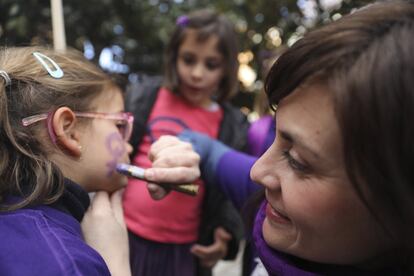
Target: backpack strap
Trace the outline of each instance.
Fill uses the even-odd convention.
[[[220,104],[223,110],[223,118],[220,125],[218,137],[218,140],[231,147],[234,149],[241,151],[246,151],[247,147],[247,132],[250,124],[249,123],[246,116],[237,108],[228,102],[223,102],[225,103]]]

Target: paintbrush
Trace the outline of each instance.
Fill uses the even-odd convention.
[[[129,177],[130,177],[142,180],[159,185],[165,189],[168,190],[172,190],[189,195],[193,196],[197,195],[199,187],[198,185],[194,184],[179,184],[163,183],[159,183],[147,180],[145,177],[145,170],[144,168],[128,164],[120,163],[121,164],[117,164],[116,168],[117,172],[118,172]]]

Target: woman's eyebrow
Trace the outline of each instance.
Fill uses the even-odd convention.
[[[279,134],[281,138],[293,144],[294,144],[308,152],[316,158],[319,159],[321,158],[319,154],[318,154],[316,150],[312,149],[312,147],[307,144],[300,136],[294,133],[291,133],[287,131],[283,130],[279,130],[278,134]]]

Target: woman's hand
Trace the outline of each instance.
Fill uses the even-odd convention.
[[[150,147],[149,158],[152,162],[152,168],[146,169],[145,176],[148,180],[161,183],[177,183],[175,184],[191,183],[200,177],[200,172],[199,168],[200,158],[198,154],[193,149],[190,143],[181,141],[176,137],[166,135],[168,136],[162,136]],[[153,199],[161,199],[167,195],[169,191],[153,183],[148,183],[147,187]]]
[[[111,195],[103,191],[96,192],[91,204],[84,217],[81,223],[82,232],[86,243],[96,250],[104,259],[112,275],[131,275],[129,259],[129,249],[127,228],[124,219],[122,205],[122,190],[118,190]]]

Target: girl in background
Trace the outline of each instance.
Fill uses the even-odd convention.
[[[179,18],[166,52],[166,70],[163,86],[158,82],[148,82],[131,87],[127,95],[126,109],[134,114],[136,118],[131,142],[133,146],[132,163],[148,168],[151,164],[147,157],[149,146],[162,134],[176,134],[185,129],[195,130],[222,141],[226,144],[239,150],[245,149],[248,124],[245,116],[227,101],[237,92],[237,41],[232,25],[225,17],[206,10],[202,10]],[[201,181],[198,195],[193,197],[173,192],[163,201],[154,201],[139,180],[131,180],[124,194],[125,219],[130,232],[131,262],[134,275],[194,275],[200,272],[195,256],[199,258],[201,267],[208,267],[208,275],[212,266],[221,258],[234,258],[237,254],[239,242],[242,236],[243,226],[237,211],[218,189],[213,187],[206,189]]]

